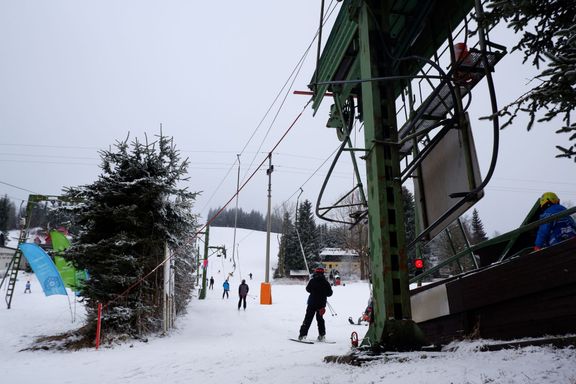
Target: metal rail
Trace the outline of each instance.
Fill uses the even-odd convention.
[[[509,232],[470,247],[460,252],[441,262],[433,267],[410,279],[410,283],[416,283],[421,282],[435,274],[439,270],[467,256],[469,257],[471,253],[475,252],[496,244],[509,243],[515,241],[519,235],[532,230],[538,227],[542,224],[547,223],[572,214],[576,213],[576,207],[572,207],[564,211],[546,218],[535,221],[521,226],[515,230]],[[526,249],[524,249],[512,255],[504,255],[504,258],[499,257],[499,261],[503,261],[507,258],[511,258],[526,251]],[[476,267],[463,273],[468,273],[482,267],[477,266]],[[502,253],[504,254],[509,250],[510,246],[507,246]]]

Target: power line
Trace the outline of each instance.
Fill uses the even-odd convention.
[[[258,151],[261,149],[283,107],[292,87],[296,80],[304,64],[305,60],[309,53],[312,46],[321,33],[321,29],[323,25],[320,25],[313,38],[289,76],[268,110],[256,129],[252,134],[248,142],[244,147],[243,152],[268,114],[280,95],[292,77],[292,80],[277,111],[272,120],[259,146]],[[327,16],[328,19],[336,8],[336,4],[330,11],[330,8],[333,4],[333,0],[328,7]],[[252,166],[256,156],[254,156],[248,167]]]
[[[91,157],[72,156],[52,155],[46,155],[18,153],[10,152],[12,153],[8,153],[4,152],[6,153],[0,153],[0,156],[9,156],[26,157],[47,158],[51,158],[72,159],[93,160],[99,160],[99,158]]]
[[[11,143],[0,143],[0,146],[24,147],[45,148],[68,149],[99,150],[99,148],[95,147],[73,146],[57,145],[37,144],[33,144]]]
[[[341,146],[339,144],[336,149],[321,163],[311,175],[307,178],[305,182],[300,185],[293,194],[284,201],[281,205],[285,204],[295,196],[316,174],[328,161],[338,150]]]
[[[573,186],[576,186],[575,182],[553,181],[544,180],[538,179],[526,179],[504,178],[500,178],[494,177],[495,182],[497,180],[513,182],[525,182],[541,184],[561,184]]]
[[[210,203],[216,194],[219,190],[222,185],[227,178],[234,167],[235,163],[235,161],[229,168],[225,175],[221,180],[216,188],[210,197],[204,205],[200,211],[200,213],[204,212],[204,211],[209,203]]]
[[[58,165],[79,166],[97,166],[97,164],[93,163],[82,163],[72,162],[74,163],[68,162],[47,161],[33,160],[18,160],[0,159],[0,162],[15,163],[36,164],[49,164]]]
[[[312,45],[318,36],[318,30],[307,47],[283,85],[266,111],[264,115],[252,133],[239,154],[240,156],[245,153],[246,149],[265,120],[274,106],[289,82],[293,78],[290,87],[293,85],[298,73],[299,73]],[[205,205],[201,208],[200,213],[204,212],[208,204],[212,200],[219,189],[230,174],[236,163],[233,163],[228,170],[223,178],[219,183],[216,189],[212,194]],[[289,89],[285,96],[283,101],[260,146],[247,169],[251,169],[252,166],[262,146],[262,145],[279,113],[289,92],[290,88]],[[327,13],[327,19],[331,16],[337,5],[335,5],[330,9],[333,3],[333,0],[328,7],[329,11]],[[243,181],[244,180],[249,171],[246,171]]]
[[[193,238],[195,238],[218,217],[240,192],[251,180],[261,166],[265,163],[269,156],[266,156],[257,168],[241,186],[237,190],[217,213],[211,218],[194,233]],[[139,279],[116,297],[104,305],[104,308],[117,301],[139,285],[173,256],[169,255],[155,267],[145,275]],[[305,105],[301,111],[293,121],[268,154],[273,152],[281,143],[295,125],[311,102],[311,98]]]
[[[31,193],[35,194],[39,194],[37,192],[33,191],[30,190],[22,187],[19,187],[17,186],[6,182],[0,181],[0,184],[6,185],[11,187],[17,189]]]
[[[256,173],[269,157],[282,142],[295,125],[311,102],[313,102],[311,98],[305,105],[287,129],[268,153],[268,154],[256,168],[248,178],[244,181],[240,187],[238,187],[233,195],[219,211],[202,226],[196,232],[193,237],[197,237],[205,228],[211,224],[240,192],[252,179]],[[139,279],[116,297],[104,305],[104,307],[108,307],[112,303],[124,296],[134,288],[140,284],[172,257],[171,255],[167,257],[148,273]],[[234,166],[234,163],[229,169],[225,177],[221,182],[218,188],[219,188]]]

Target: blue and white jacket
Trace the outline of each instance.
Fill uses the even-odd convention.
[[[540,247],[545,247],[550,246],[562,241],[576,236],[576,224],[573,218],[569,216],[565,216],[557,220],[540,225],[536,237],[535,246]],[[552,204],[540,215],[540,219],[546,218],[563,211],[567,209],[559,204]]]

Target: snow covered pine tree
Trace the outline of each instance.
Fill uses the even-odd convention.
[[[76,225],[80,228],[65,256],[78,269],[86,269],[90,276],[80,291],[88,311],[85,337],[93,337],[95,330],[97,302],[106,305],[102,320],[108,336],[119,335],[139,337],[161,329],[163,273],[161,268],[154,270],[164,259],[164,251],[166,242],[174,250],[176,277],[184,278],[193,272],[190,262],[190,236],[196,224],[196,218],[190,211],[196,194],[179,187],[178,183],[186,179],[188,160],[181,161],[172,139],[160,134],[155,142],[124,141],[116,143],[115,150],[100,151],[102,173],[93,184],[66,189],[66,198],[78,203],[62,208],[72,212]],[[192,286],[176,282],[177,308],[182,309],[189,298]]]

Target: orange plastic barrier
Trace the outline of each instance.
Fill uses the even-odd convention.
[[[265,282],[261,283],[260,304],[265,305],[270,305],[272,304],[271,285],[272,284]]]

